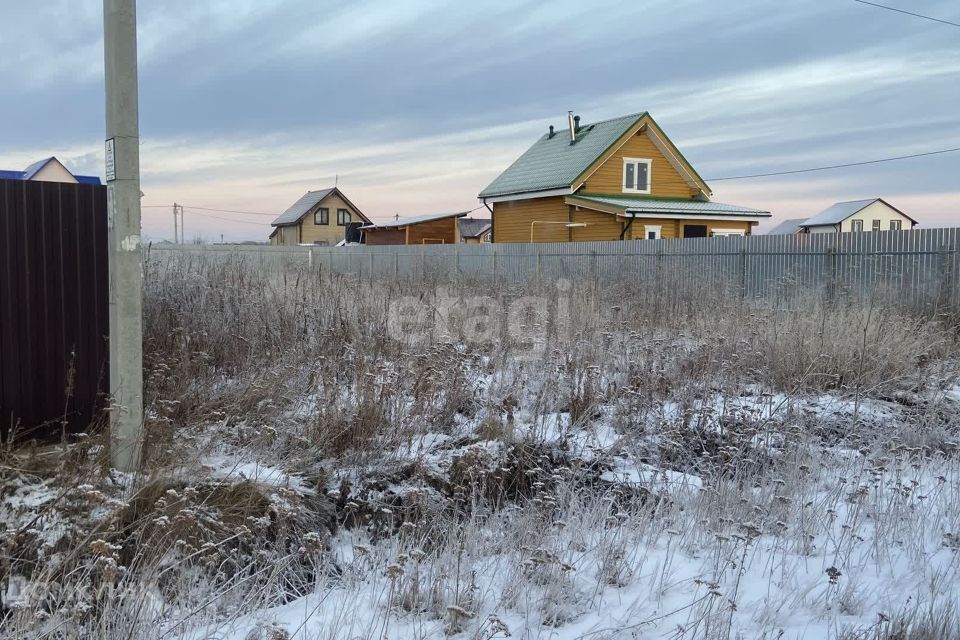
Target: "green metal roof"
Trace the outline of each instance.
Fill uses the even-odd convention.
[[[624,215],[653,213],[658,214],[706,215],[726,216],[724,215],[770,217],[769,212],[758,209],[716,202],[690,199],[677,199],[650,197],[617,196],[598,194],[578,194],[568,197],[572,200],[581,200],[624,209]]]
[[[552,138],[546,133],[478,195],[482,198],[566,188],[638,121],[647,113],[642,112],[590,124],[582,124],[575,143],[571,144],[566,126],[557,130]]]

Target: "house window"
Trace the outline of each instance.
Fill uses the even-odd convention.
[[[623,179],[623,192],[650,194],[650,189],[651,169],[652,161],[648,159],[624,158]]]
[[[350,212],[346,209],[337,209],[337,224],[341,226],[345,226],[351,222],[351,216]]]
[[[881,220],[877,219],[873,220],[872,221],[872,231],[880,231],[881,227]]]
[[[897,231],[902,230],[902,220],[891,220],[890,223],[890,227],[889,227],[891,231]]]
[[[662,225],[644,225],[645,233],[645,238],[650,240],[661,239],[661,235]]]
[[[851,220],[851,232],[863,232],[863,220]]]
[[[315,212],[314,217],[314,221],[315,225],[328,225],[329,221],[329,208],[320,208]]]
[[[740,229],[724,228],[713,228],[713,237],[745,236],[745,231]]]
[[[489,243],[492,242],[492,232],[487,232],[489,233],[484,234],[481,241]]]

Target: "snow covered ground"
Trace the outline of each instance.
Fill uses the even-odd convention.
[[[421,523],[401,524],[396,535],[377,537],[364,528],[342,529],[331,539],[327,568],[313,593],[278,607],[261,610],[194,631],[186,637],[246,639],[284,633],[300,638],[558,638],[840,638],[892,628],[896,621],[953,606],[958,598],[960,537],[960,462],[955,457],[903,446],[865,451],[825,446],[814,438],[769,444],[763,437],[754,438],[755,451],[738,455],[769,455],[768,465],[761,472],[704,477],[639,460],[641,445],[605,421],[580,430],[569,427],[565,414],[555,414],[536,425],[517,425],[521,441],[535,429],[541,450],[562,446],[569,456],[548,471],[559,479],[508,508],[441,517],[446,535],[437,540],[435,526],[420,536]],[[861,428],[894,427],[903,410],[895,404],[872,401],[855,408],[851,400],[824,396],[792,399],[789,413],[783,398],[762,398],[763,407],[780,406],[779,413],[851,421],[856,410]],[[430,434],[409,456],[432,474],[446,474],[454,461],[468,455],[483,460],[490,470],[504,461],[504,443],[479,441],[451,448],[451,437]],[[413,477],[365,497],[374,509],[390,509],[398,495],[430,488],[423,478]],[[576,482],[577,469],[593,464],[602,484],[587,489]],[[757,399],[746,397],[728,403],[727,411],[756,410]],[[624,487],[643,491],[643,500],[622,492]],[[770,420],[769,409],[757,414]]]

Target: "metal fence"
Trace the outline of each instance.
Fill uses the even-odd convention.
[[[674,291],[689,287],[718,287],[747,298],[779,298],[812,292],[829,297],[885,295],[918,310],[960,309],[960,227],[903,231],[704,238],[677,240],[651,240],[568,243],[424,245],[415,246],[289,247],[226,245],[156,245],[150,249],[157,261],[173,255],[191,254],[225,258],[233,256],[268,269],[307,267],[366,278],[442,278],[456,276],[478,276],[516,282],[532,278],[573,278],[592,277],[612,281],[631,279]]]
[[[12,428],[22,437],[56,437],[64,431],[81,431],[101,414],[108,381],[108,282],[106,188],[101,186],[0,180],[0,434],[5,440]]]

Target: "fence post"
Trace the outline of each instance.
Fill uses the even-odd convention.
[[[941,311],[945,307],[953,311],[953,265],[954,251],[950,245],[941,245],[939,249],[939,290],[937,298],[937,311]]]
[[[654,241],[658,243],[656,258],[656,264],[655,268],[656,274],[655,278],[656,284],[655,300],[656,304],[656,317],[659,318],[661,311],[663,284],[663,271],[662,267],[663,253],[663,248],[659,241]]]
[[[312,248],[308,248],[308,266],[312,271],[313,263],[313,252]]]
[[[829,272],[827,280],[826,292],[827,304],[832,305],[835,300],[836,292],[836,279],[837,275],[836,252],[835,247],[827,247],[826,252],[828,263],[828,268]]]
[[[740,251],[741,271],[740,296],[742,300],[746,298],[747,267],[747,252],[745,248]]]

